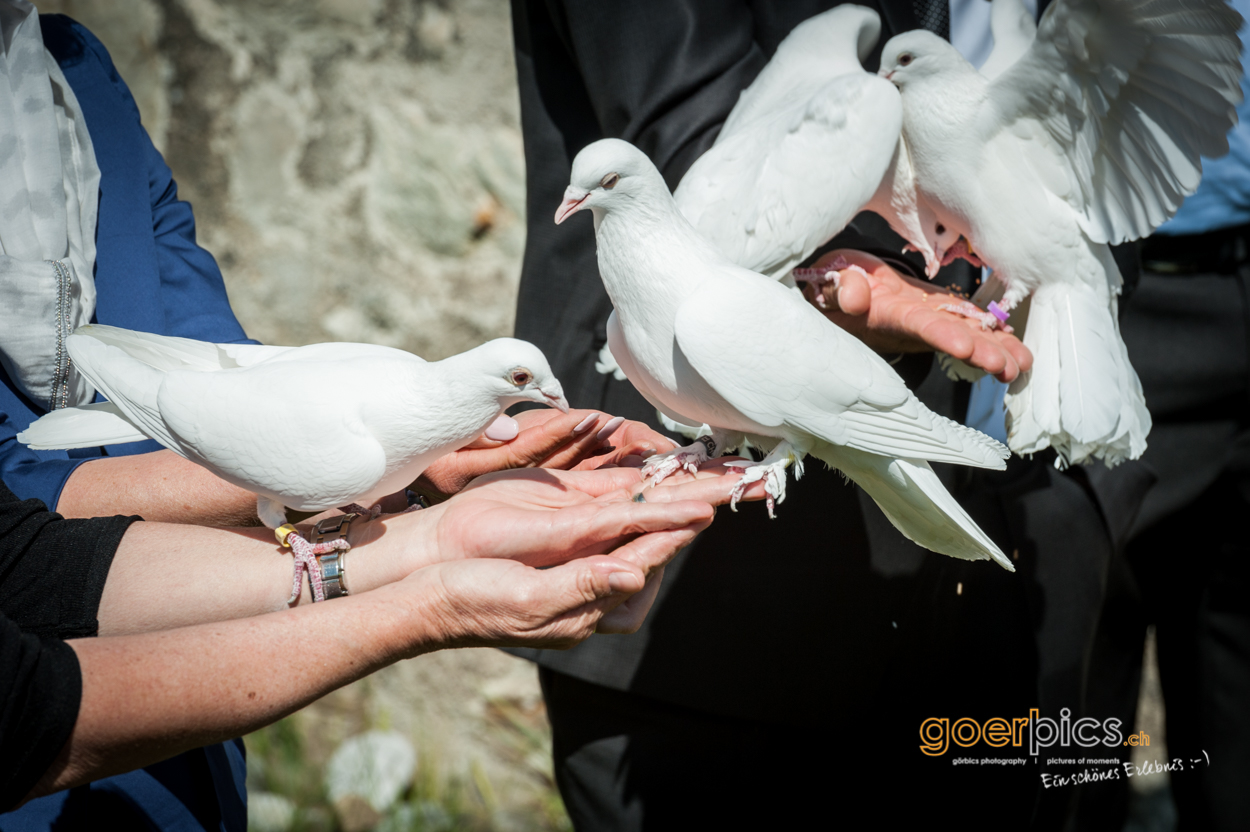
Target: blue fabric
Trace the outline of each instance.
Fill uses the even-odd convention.
[[[96,268],[97,322],[144,331],[221,342],[245,342],[245,334],[230,309],[221,273],[211,255],[196,244],[191,206],[178,200],[172,174],[140,123],[138,107],[101,43],[80,25],[61,15],[40,15],[45,45],[58,61],[83,110],[101,172]],[[242,742],[237,740],[184,754],[155,766],[33,801],[15,812],[0,815],[0,832],[79,829],[246,830],[246,801]],[[155,442],[73,451],[33,451],[17,443],[14,435],[43,413],[0,371],[0,477],[21,498],[37,498],[54,507],[71,472],[86,459],[158,450]]]
[[[1005,444],[1008,440],[1005,422],[1005,395],[1008,385],[987,374],[972,384],[965,424],[982,432]]]
[[[1228,134],[1230,150],[1228,154],[1217,159],[1203,158],[1203,177],[1197,191],[1185,200],[1177,214],[1158,229],[1156,233],[1178,235],[1197,234],[1250,223],[1250,99],[1250,83],[1244,71],[1250,67],[1250,42],[1244,24],[1241,31],[1243,76],[1241,86],[1244,99],[1237,109],[1239,122]],[[1250,20],[1250,0],[1232,0],[1231,5],[1244,17]]]

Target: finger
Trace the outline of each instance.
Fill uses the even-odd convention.
[[[699,471],[702,475],[685,481],[661,484],[643,491],[647,503],[657,503],[690,500],[702,501],[714,506],[728,504],[741,478],[741,471],[725,467],[722,458],[713,461]],[[748,485],[740,498],[741,501],[753,501],[763,499],[765,495],[763,482],[759,481]]]
[[[505,414],[500,414],[491,424],[487,426],[482,435],[465,447],[472,449],[477,449],[497,447],[516,438],[520,431],[518,421]]]
[[[701,530],[711,523],[716,510],[710,503],[699,500],[641,502],[614,500],[608,503],[599,501],[564,508],[548,516],[550,541],[564,544],[544,547],[548,557],[554,554],[558,557],[560,547],[579,555],[591,550],[603,551],[605,547],[636,536],[648,533],[691,529]]]
[[[973,354],[968,363],[996,377],[1006,375],[1013,379],[1018,373],[1018,368],[1015,363],[1006,352],[994,339],[985,337],[975,337]]]
[[[654,603],[663,579],[665,567],[661,567],[649,575],[643,588],[635,594],[626,598],[617,606],[605,614],[596,627],[596,632],[602,634],[620,634],[637,632]]]
[[[499,448],[501,454],[494,467],[487,470],[541,466],[548,467],[563,467],[551,463],[556,454],[566,454],[576,458],[598,446],[595,436],[595,428],[602,419],[602,414],[592,411],[571,411],[526,428],[516,438]]]
[[[528,573],[527,583],[531,584],[524,596],[518,624],[524,639],[513,639],[509,642],[558,649],[566,649],[589,637],[604,617],[646,586],[645,574],[637,566],[609,556],[595,556],[577,560],[555,568]],[[535,608],[540,609],[543,620],[535,628],[531,620]]]
[[[1033,356],[1031,352],[1019,338],[1014,335],[1003,332],[996,332],[995,336],[1004,349],[1006,349],[1015,361],[1021,372],[1027,372],[1032,368]]]
[[[871,306],[871,288],[864,276],[857,271],[843,269],[839,274],[838,285],[830,291],[831,283],[825,287],[826,303],[829,308],[839,309],[843,312],[852,315],[862,315],[868,312]]]
[[[542,467],[567,470],[575,467],[583,461],[602,451],[610,442],[610,432],[608,428],[612,423],[612,417],[599,413],[591,413],[595,417],[591,422],[589,415],[575,426],[576,435],[573,440],[547,456],[539,463]]]
[[[691,544],[702,528],[693,527],[688,529],[650,533],[628,542],[612,551],[612,557],[637,566],[645,575],[663,567],[684,548]]]

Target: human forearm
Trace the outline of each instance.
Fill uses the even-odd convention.
[[[588,637],[606,614],[644,586],[644,574],[661,567],[696,534],[695,530],[643,537],[625,547],[630,560],[596,556],[542,571],[504,560],[470,560],[431,566],[379,591],[259,617],[148,634],[72,641],[82,671],[83,695],[71,740],[29,796],[36,796],[151,763],[181,751],[252,731],[293,711],[333,689],[399,659],[450,646],[497,646],[568,647]]]
[[[268,529],[225,529],[157,523],[137,523],[128,530],[114,557],[101,600],[98,615],[101,635],[126,635],[246,617],[287,609],[294,564],[289,551],[279,547]],[[436,562],[439,557],[422,532],[428,520],[414,514],[388,517],[379,521],[356,520],[348,537],[354,548],[345,556],[348,585],[354,595],[397,581],[424,565]],[[298,604],[309,604],[311,597],[305,579]]]
[[[66,517],[78,518],[115,515],[139,515],[150,521],[221,526],[258,526],[255,495],[221,479],[202,467],[166,450],[145,454],[95,459],[79,466],[65,483],[55,510]]]
[[[642,487],[637,471],[614,470],[581,473],[522,471],[491,475],[440,506],[412,513],[353,522],[348,539],[353,548],[345,557],[347,586],[354,595],[397,581],[425,566],[472,557],[511,558],[535,565],[556,565],[576,557],[608,553],[640,533],[699,527],[711,521],[712,505],[727,501],[734,478],[715,476],[652,492],[648,503],[632,503],[630,490]],[[226,529],[138,522],[127,531],[113,558],[97,611],[101,635],[124,635],[261,614],[286,608],[293,574],[292,558],[266,529]],[[306,581],[300,603],[310,601]]]
[[[282,717],[347,682],[405,655],[401,648],[406,642],[414,655],[428,638],[410,605],[398,603],[392,594],[383,591],[275,614],[154,633],[71,642],[83,672],[83,695],[78,720],[69,744],[35,791],[41,794],[129,770],[189,749],[243,734]]]

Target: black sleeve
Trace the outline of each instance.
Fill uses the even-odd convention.
[[[0,615],[0,812],[10,811],[26,796],[52,764],[69,739],[77,718],[82,692],[81,672],[75,653],[64,641],[23,632],[13,621]]]
[[[0,482],[0,612],[23,630],[38,635],[69,638],[95,635],[98,629],[97,610],[112,559],[127,528],[139,517],[121,517],[66,520],[36,500],[21,501]]]

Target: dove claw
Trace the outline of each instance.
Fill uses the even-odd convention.
[[[737,463],[726,463],[726,467],[744,468],[743,475],[730,494],[730,509],[736,512],[736,505],[742,498],[748,485],[763,479],[765,486],[765,501],[770,519],[775,519],[775,505],[784,502],[786,494],[786,467],[793,461],[788,455],[772,462],[766,461],[756,464],[747,462]],[[796,477],[801,476],[802,468],[800,463],[796,468]]]
[[[945,302],[936,307],[940,310],[948,311],[961,316],[979,321],[983,330],[999,328],[1006,332],[1012,331],[1002,320],[993,313],[982,309],[969,301],[962,300],[957,302]]]
[[[641,472],[646,482],[646,487],[654,486],[673,474],[683,470],[693,474],[697,473],[699,466],[710,459],[706,446],[699,440],[690,445],[681,447],[667,453],[650,457],[644,462]]]

